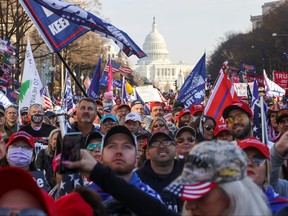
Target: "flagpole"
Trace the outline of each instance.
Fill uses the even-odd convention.
[[[62,62],[63,62],[64,65],[68,71],[70,75],[74,80],[77,85],[80,89],[84,95],[85,97],[89,97],[88,96],[86,92],[81,85],[75,76],[72,72],[70,68],[62,56],[58,51],[57,54]]]
[[[259,91],[260,100],[260,104],[261,118],[261,122],[262,138],[262,142],[265,143],[266,143],[265,136],[265,120],[264,122],[265,117],[264,114],[265,116],[264,109],[264,99],[265,89],[262,87],[260,87],[258,91]],[[255,116],[254,117],[255,119]]]

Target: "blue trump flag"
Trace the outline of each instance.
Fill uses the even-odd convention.
[[[21,4],[34,24],[49,48],[53,52],[58,52],[79,37],[85,33],[89,31],[89,30],[81,26],[69,21],[58,15],[57,15],[43,7],[37,2],[34,0],[20,0]]]
[[[88,97],[90,97],[96,100],[97,98],[98,100],[99,94],[99,89],[100,83],[99,85],[100,77],[100,73],[102,57],[101,55],[99,59],[96,67],[95,70],[91,83],[87,92]]]
[[[36,0],[39,4],[58,15],[62,17],[62,18],[80,26],[84,27],[89,30],[93,31],[99,34],[104,37],[112,39],[128,57],[134,54],[139,58],[145,57],[146,55],[127,34],[106,21],[89,12],[88,12],[77,6],[60,0]]]
[[[200,103],[204,100],[205,92],[205,84],[206,72],[206,68],[205,63],[206,55],[204,52],[204,54],[186,79],[184,83],[179,92],[178,96],[177,101],[181,101],[185,106],[185,108],[189,109],[192,104],[196,103]]]

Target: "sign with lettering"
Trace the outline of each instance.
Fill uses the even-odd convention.
[[[273,81],[281,87],[285,89],[287,89],[288,87],[288,73],[284,72],[277,71],[273,71]]]
[[[42,170],[38,170],[34,171],[30,171],[30,172],[33,177],[33,178],[36,182],[39,188],[40,188],[48,192],[49,192],[51,188],[44,174],[44,171]]]

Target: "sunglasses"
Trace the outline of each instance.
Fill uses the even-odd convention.
[[[205,128],[207,131],[214,130],[215,126],[207,125],[206,124]]]
[[[0,215],[3,216],[17,215],[18,216],[47,216],[47,214],[43,211],[39,209],[24,209],[19,211],[17,210],[6,208],[0,208]]]
[[[255,156],[248,156],[247,154],[248,160],[250,158],[253,164],[258,165],[256,166],[260,166],[264,165],[264,164],[266,160],[266,158],[262,158]]]
[[[166,125],[162,124],[156,124],[152,127],[156,128],[160,127],[164,127]]]
[[[227,124],[230,125],[228,124],[232,124],[236,121],[235,120],[239,121],[243,121],[245,118],[245,114],[244,113],[240,113],[242,114],[238,114],[237,116],[232,116],[225,119]]]
[[[97,149],[101,150],[101,147],[102,143],[96,143],[98,144],[92,143],[88,145],[87,148],[88,151],[95,151]]]
[[[181,143],[185,142],[185,140],[188,142],[192,142],[190,143],[195,142],[195,138],[192,136],[189,137],[185,139],[186,138],[182,138],[180,137],[176,139],[176,142],[181,144]]]
[[[169,141],[153,142],[148,146],[153,147],[158,147],[162,144],[165,146],[175,145],[174,141],[170,140]]]
[[[21,116],[25,116],[29,114],[26,112],[20,114]]]

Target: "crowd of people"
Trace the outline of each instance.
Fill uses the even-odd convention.
[[[76,161],[62,160],[63,141],[60,122],[53,110],[44,110],[41,104],[33,104],[20,110],[14,104],[7,107],[0,106],[0,183],[0,215],[88,215],[236,215],[288,215],[288,109],[283,108],[277,103],[270,106],[267,114],[268,142],[263,142],[253,136],[253,118],[257,118],[245,101],[230,104],[222,111],[223,121],[217,122],[210,116],[204,116],[204,105],[200,103],[193,104],[187,109],[183,103],[176,101],[170,105],[160,101],[155,101],[145,104],[140,100],[135,100],[125,104],[107,93],[103,98],[96,100],[86,97],[81,98],[66,119],[67,132],[81,132],[81,158]],[[68,173],[61,172],[61,165],[76,172]],[[72,187],[65,187],[71,183]]]

